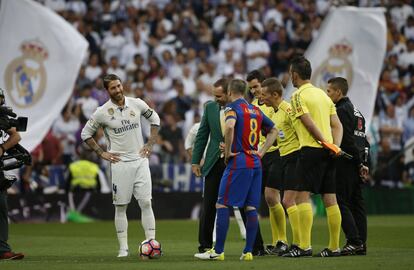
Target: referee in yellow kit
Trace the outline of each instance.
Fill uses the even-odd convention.
[[[341,214],[336,200],[335,173],[335,162],[328,150],[322,148],[321,143],[325,142],[329,143],[333,143],[338,146],[341,144],[342,136],[342,125],[336,113],[335,105],[324,91],[312,85],[310,81],[312,71],[310,62],[304,56],[298,56],[292,59],[289,69],[289,74],[294,87],[298,88],[292,95],[291,103],[294,115],[300,120],[295,128],[301,146],[298,167],[299,177],[302,183],[297,199],[300,221],[300,248],[292,250],[282,256],[287,257],[312,256],[311,239],[311,232],[313,220],[313,216],[312,207],[310,201],[310,193],[321,194],[326,209],[329,232],[329,246],[316,255],[324,257],[340,256],[339,241],[341,226]]]
[[[272,171],[280,171],[280,167],[281,163],[280,158],[280,154],[277,146],[271,146],[262,159],[262,166],[263,170],[262,179],[262,184],[264,187],[264,194],[266,202],[269,208],[269,217],[271,226],[272,238],[272,244],[266,247],[266,253],[272,255],[278,255],[284,252],[288,249],[286,234],[286,220],[284,208],[281,203],[280,191],[282,190],[282,181],[281,176],[276,176],[272,175]],[[270,119],[275,122],[274,118],[275,112],[273,108],[267,106],[261,101],[262,87],[261,85],[265,78],[264,74],[259,70],[252,70],[247,76],[247,80],[250,92],[254,95],[254,98],[252,104],[260,108],[261,111]],[[262,134],[260,140],[259,148],[262,146],[266,139]]]
[[[288,215],[293,235],[292,243],[289,249],[289,252],[300,247],[299,223],[299,212],[296,203],[297,192],[300,184],[296,170],[300,147],[299,141],[295,131],[294,126],[298,121],[294,116],[290,103],[283,99],[283,87],[277,78],[267,78],[262,84],[262,96],[261,100],[268,106],[275,110],[274,118],[276,127],[278,131],[277,142],[280,154],[280,166],[273,166],[270,170],[270,177],[276,179],[282,179],[283,203]],[[278,253],[284,255],[287,251]]]

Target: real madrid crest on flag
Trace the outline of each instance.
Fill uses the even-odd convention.
[[[38,40],[32,40],[30,41],[26,41],[21,44],[20,48],[22,55],[16,58],[7,65],[4,75],[4,79],[8,93],[13,104],[18,107],[26,107],[34,105],[41,97],[45,91],[47,79],[47,75],[44,62],[48,57],[48,52],[46,47]]]
[[[325,18],[320,28],[318,36],[314,39],[304,55],[310,62],[313,70],[311,81],[317,87],[326,90],[328,80],[334,77],[342,77],[347,79],[349,87],[347,96],[351,99],[355,107],[359,109],[366,119],[366,126],[369,126],[373,113],[378,88],[378,84],[386,50],[387,27],[384,8],[337,7],[330,9],[329,13]],[[293,87],[287,87],[284,94],[285,98],[290,98],[294,91]]]
[[[334,77],[342,77],[347,79],[349,85],[352,85],[353,73],[353,69],[352,64],[348,58],[352,53],[353,49],[351,43],[345,39],[342,40],[332,45],[329,49],[329,54],[328,58],[323,61],[313,74],[312,81],[314,84],[323,89],[326,89],[328,80]]]
[[[87,52],[88,42],[71,24],[55,12],[33,0],[0,0],[0,35],[1,39],[0,46],[0,87],[5,89],[5,98],[17,115],[29,117],[27,131],[21,134],[21,144],[31,152],[43,139],[73,93],[74,86],[82,62]]]

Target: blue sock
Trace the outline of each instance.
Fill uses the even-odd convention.
[[[216,232],[216,236],[215,251],[218,255],[224,251],[224,245],[229,225],[229,210],[226,206],[226,208],[218,208],[217,211]]]
[[[246,245],[243,252],[244,253],[252,252],[254,243],[255,241],[258,228],[258,218],[256,209],[252,210],[250,210],[245,212],[246,216]]]

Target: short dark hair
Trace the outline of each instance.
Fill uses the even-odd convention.
[[[244,80],[238,79],[232,79],[229,83],[228,88],[228,92],[230,92],[242,95],[244,96],[247,86],[246,82]]]
[[[294,57],[293,57],[290,62],[290,67],[292,72],[296,72],[302,80],[308,80],[310,79],[312,74],[312,70],[311,65],[308,59],[307,59],[302,55],[298,55]]]
[[[256,79],[261,83],[265,80],[265,76],[263,72],[261,70],[255,69],[257,70],[252,70],[252,71],[248,73],[246,80],[249,82],[255,79]]]
[[[281,83],[277,78],[273,77],[271,78],[269,78],[263,81],[262,86],[262,88],[266,87],[267,89],[271,94],[276,93],[280,96],[284,95],[283,94],[283,87]]]
[[[346,96],[348,92],[348,83],[346,79],[342,77],[335,77],[328,80],[328,84],[331,84],[333,88],[338,89],[341,91],[344,96]]]
[[[225,78],[222,78],[218,80],[212,85],[217,88],[222,87],[225,92],[226,92],[228,87],[229,81],[229,80]]]
[[[108,90],[109,83],[112,81],[119,80],[122,84],[122,81],[117,75],[113,74],[108,74],[103,77],[103,82],[104,88]]]

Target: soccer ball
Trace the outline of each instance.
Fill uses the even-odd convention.
[[[139,249],[139,254],[142,259],[156,259],[160,258],[162,254],[161,245],[159,242],[154,239],[148,239],[150,240],[145,240],[140,244]]]

